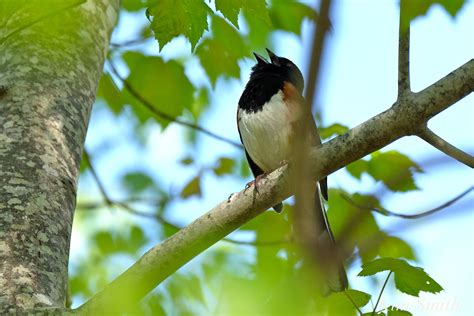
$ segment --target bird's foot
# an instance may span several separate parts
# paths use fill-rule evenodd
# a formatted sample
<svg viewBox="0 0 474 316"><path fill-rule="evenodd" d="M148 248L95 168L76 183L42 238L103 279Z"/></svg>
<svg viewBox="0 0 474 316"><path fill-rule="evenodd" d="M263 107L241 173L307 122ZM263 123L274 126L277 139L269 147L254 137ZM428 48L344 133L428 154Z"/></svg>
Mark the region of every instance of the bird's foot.
<svg viewBox="0 0 474 316"><path fill-rule="evenodd" d="M284 160L280 161L279 166L280 164L280 167L288 164L290 162L287 160Z"/></svg>
<svg viewBox="0 0 474 316"><path fill-rule="evenodd" d="M260 181L266 177L267 175L268 174L264 173L260 175L259 175L253 180L247 183L245 187L244 192L250 188L250 187L254 186L257 193L259 193L258 189L258 185Z"/></svg>

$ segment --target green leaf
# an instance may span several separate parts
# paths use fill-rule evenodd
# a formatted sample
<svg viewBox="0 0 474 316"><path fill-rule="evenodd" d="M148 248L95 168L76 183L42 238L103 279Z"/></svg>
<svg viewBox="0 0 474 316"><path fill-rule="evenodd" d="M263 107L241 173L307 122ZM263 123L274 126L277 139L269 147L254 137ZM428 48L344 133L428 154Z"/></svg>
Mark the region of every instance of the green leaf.
<svg viewBox="0 0 474 316"><path fill-rule="evenodd" d="M238 17L240 10L244 4L243 0L217 0L215 1L216 9L219 11L223 14L225 18L231 22L234 26L238 28Z"/></svg>
<svg viewBox="0 0 474 316"><path fill-rule="evenodd" d="M373 275L382 271L393 271L395 278L395 284L397 289L404 293L414 296L418 296L421 291L433 293L437 293L444 289L421 268L412 266L402 259L388 258L380 258L363 264L362 267L362 271L357 275L364 276Z"/></svg>
<svg viewBox="0 0 474 316"><path fill-rule="evenodd" d="M242 157L239 161L239 168L240 174L242 178L246 178L252 175L248 163L247 159L244 157Z"/></svg>
<svg viewBox="0 0 474 316"><path fill-rule="evenodd" d="M171 60L166 62L159 57L153 56L145 56L136 52L127 52L122 56L130 70L130 74L127 79L127 81L135 91L139 92L140 96L158 110L171 118L174 118L182 114L184 109L190 109L193 103L193 98L194 88L184 72L184 67L175 61ZM135 114L141 122L145 122L148 118L153 117L165 128L171 121L153 114L138 100L125 89L123 102L130 104Z"/></svg>
<svg viewBox="0 0 474 316"><path fill-rule="evenodd" d="M194 163L194 159L192 157L188 156L189 157L186 157L181 160L180 159L180 163L186 166L190 165Z"/></svg>
<svg viewBox="0 0 474 316"><path fill-rule="evenodd" d="M93 239L96 246L101 252L106 254L114 251L115 250L114 243L112 236L110 232L102 231L97 233L96 233Z"/></svg>
<svg viewBox="0 0 474 316"><path fill-rule="evenodd" d="M98 89L97 93L97 97L103 100L108 106L114 114L118 114L122 111L123 107L122 96L121 91L117 87L109 74L103 74L100 80Z"/></svg>
<svg viewBox="0 0 474 316"><path fill-rule="evenodd" d="M338 123L335 123L331 125L326 127L322 127L318 129L320 135L322 139L327 139L334 135L342 135L346 133L349 129L348 127Z"/></svg>
<svg viewBox="0 0 474 316"><path fill-rule="evenodd" d="M244 1L243 9L247 14L252 16L263 22L265 24L269 26L271 26L272 25L266 4L266 0L254 0L250 1Z"/></svg>
<svg viewBox="0 0 474 316"><path fill-rule="evenodd" d="M123 252L133 255L139 251L141 247L145 245L148 241L143 231L139 226L134 225L130 227L124 232L123 230L112 235L109 231L100 231L95 234L93 238L94 243L99 250L102 254L107 255Z"/></svg>
<svg viewBox="0 0 474 316"><path fill-rule="evenodd" d="M130 231L130 235L128 239L129 240L125 240L127 247L129 247L131 253L138 251L139 249L146 244L148 240L140 226L135 226L135 225L131 227Z"/></svg>
<svg viewBox="0 0 474 316"><path fill-rule="evenodd" d="M183 189L181 192L180 196L183 198L187 198L195 195L200 197L201 196L200 177L199 175L190 180L188 183Z"/></svg>
<svg viewBox="0 0 474 316"><path fill-rule="evenodd" d="M90 163L87 155L83 153L82 156L80 167L80 173L82 173L90 168Z"/></svg>
<svg viewBox="0 0 474 316"><path fill-rule="evenodd" d="M354 177L360 180L363 172L367 172L368 170L369 165L367 161L361 159L354 162L353 162L346 166L346 170Z"/></svg>
<svg viewBox="0 0 474 316"><path fill-rule="evenodd" d="M416 258L415 254L413 249L407 242L400 238L392 236L388 236L383 239L378 252L378 256L384 257L401 258L405 258L411 260L415 260Z"/></svg>
<svg viewBox="0 0 474 316"><path fill-rule="evenodd" d="M248 55L248 49L238 31L229 24L223 19L215 15L212 20L212 26L213 38L206 38L197 46L196 53L200 60L201 64L207 73L212 84L215 85L218 77L223 74L228 76L237 78L240 77L240 68L238 64L238 60Z"/></svg>
<svg viewBox="0 0 474 316"><path fill-rule="evenodd" d="M300 35L302 22L306 18L313 20L315 20L317 15L315 11L309 6L299 2L292 0L275 0L271 2L271 6L269 10L269 14L273 25L276 28L295 33L296 35Z"/></svg>
<svg viewBox="0 0 474 316"><path fill-rule="evenodd" d="M135 194L142 192L149 188L154 186L154 182L152 178L148 175L142 172L129 172L122 177L122 182L125 187L130 193Z"/></svg>
<svg viewBox="0 0 474 316"><path fill-rule="evenodd" d="M332 293L325 301L327 305L327 315L356 315L356 310L354 304L360 308L366 305L370 301L371 295L361 291L353 290L347 290L343 292ZM346 295L350 296L353 303L350 301Z"/></svg>
<svg viewBox="0 0 474 316"><path fill-rule="evenodd" d="M397 307L390 306L387 310L387 316L412 316L412 313L408 312L408 311L396 308Z"/></svg>
<svg viewBox="0 0 474 316"><path fill-rule="evenodd" d="M419 0L415 1L409 0L401 0L400 5L401 10L402 14L402 26L401 30L404 32L407 28L410 21L419 16L425 15L431 6L435 4L440 4L453 18L458 13L463 6L466 1L464 0Z"/></svg>
<svg viewBox="0 0 474 316"><path fill-rule="evenodd" d="M259 13L258 10L250 8L243 8L243 14L249 27L247 38L251 47L255 50L262 49L269 46L269 42L268 41L270 33L273 30L267 9L265 9Z"/></svg>
<svg viewBox="0 0 474 316"><path fill-rule="evenodd" d="M203 111L203 110L209 106L209 93L207 89L205 88L200 88L200 89L196 91L191 109L191 113L192 113L195 119L198 119Z"/></svg>
<svg viewBox="0 0 474 316"><path fill-rule="evenodd" d="M234 160L230 158L222 157L218 159L218 164L213 170L216 175L219 176L232 173L236 164L235 160Z"/></svg>
<svg viewBox="0 0 474 316"><path fill-rule="evenodd" d="M208 30L207 15L210 10L203 0L159 0L149 7L147 12L149 18L151 18L151 27L159 44L161 49L174 38L180 35L184 35L190 42L193 51L197 43L202 36L205 30Z"/></svg>
<svg viewBox="0 0 474 316"><path fill-rule="evenodd" d="M362 257L364 262L366 262L378 256L382 257L401 258L405 258L411 260L415 260L416 258L413 248L406 242L398 237L390 236L380 231L376 239L373 239L368 247L363 248L363 251L360 252L360 256Z"/></svg>
<svg viewBox="0 0 474 316"><path fill-rule="evenodd" d="M147 0L122 0L121 3L121 5L125 10L133 12L134 11L138 11L147 7L148 5Z"/></svg>
<svg viewBox="0 0 474 316"><path fill-rule="evenodd" d="M372 250L374 239L377 240L380 233L380 229L376 222L372 212L358 208L353 204L362 205L373 206L377 205L378 201L375 197L357 194L351 195L343 190L330 189L329 193L328 210L327 214L333 232L337 240L340 236L345 235L344 244L340 246L350 252L357 246L359 249L359 255L364 262L371 259L375 256ZM352 203L346 199L349 198Z"/></svg>
<svg viewBox="0 0 474 316"><path fill-rule="evenodd" d="M371 159L368 163L368 173L376 180L380 180L391 190L404 192L412 190L417 190L418 188L415 184L413 176L413 172L422 172L421 168L407 156L396 151L390 151L386 152L376 152L371 155Z"/></svg>

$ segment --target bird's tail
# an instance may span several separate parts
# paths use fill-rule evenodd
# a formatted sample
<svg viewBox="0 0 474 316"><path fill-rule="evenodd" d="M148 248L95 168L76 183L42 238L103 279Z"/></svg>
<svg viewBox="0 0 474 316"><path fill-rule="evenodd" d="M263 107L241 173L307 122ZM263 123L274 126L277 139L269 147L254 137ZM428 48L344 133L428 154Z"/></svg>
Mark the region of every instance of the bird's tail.
<svg viewBox="0 0 474 316"><path fill-rule="evenodd" d="M339 292L348 288L348 281L341 253L338 249L332 232L329 223L324 205L321 200L318 188L316 186L315 198L316 210L317 213L316 217L319 227L319 235L318 242L321 254L319 255L328 256L330 258L321 258L322 270L323 278L325 282L322 292L325 296L331 292Z"/></svg>

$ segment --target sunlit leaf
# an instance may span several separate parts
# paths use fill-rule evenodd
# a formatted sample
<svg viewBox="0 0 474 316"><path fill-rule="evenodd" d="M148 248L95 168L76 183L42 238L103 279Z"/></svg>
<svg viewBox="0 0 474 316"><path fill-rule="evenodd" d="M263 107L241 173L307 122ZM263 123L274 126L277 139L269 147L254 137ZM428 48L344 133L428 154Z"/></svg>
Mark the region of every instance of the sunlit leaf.
<svg viewBox="0 0 474 316"><path fill-rule="evenodd" d="M191 44L191 48L194 50L197 43L203 34L205 30L208 30L207 15L210 9L203 0L182 0L178 1L172 0L155 1L147 10L148 17L151 18L151 26L161 49L175 37L182 35L188 38Z"/></svg>
<svg viewBox="0 0 474 316"><path fill-rule="evenodd" d="M122 177L122 182L123 184L130 193L134 194L139 193L153 186L154 186L154 182L152 178L147 174L142 172L129 172Z"/></svg>
<svg viewBox="0 0 474 316"><path fill-rule="evenodd" d="M213 37L204 39L198 46L195 53L199 56L201 63L209 77L212 84L215 84L217 79L221 75L225 75L236 78L240 76L240 68L238 64L238 60L248 55L248 50L241 36L235 28L234 28L223 19L215 15L212 20L212 27Z"/></svg>
<svg viewBox="0 0 474 316"><path fill-rule="evenodd" d="M318 129L319 131L320 137L323 139L327 139L334 135L342 135L346 133L349 130L348 127L338 123L335 123L331 125L326 127L322 127Z"/></svg>
<svg viewBox="0 0 474 316"><path fill-rule="evenodd" d="M81 162L80 167L80 173L82 173L90 168L90 163L86 154L82 154Z"/></svg>
<svg viewBox="0 0 474 316"><path fill-rule="evenodd" d="M316 19L316 12L309 6L305 4L292 0L273 0L269 9L269 13L272 23L275 28L295 33L295 34L300 35L301 28L303 20L307 18L314 20Z"/></svg>
<svg viewBox="0 0 474 316"><path fill-rule="evenodd" d="M138 11L147 7L149 1L147 0L122 0L121 3L121 5L125 10L130 11Z"/></svg>
<svg viewBox="0 0 474 316"><path fill-rule="evenodd" d="M407 156L396 151L389 151L387 152L376 152L371 155L371 159L368 163L368 173L376 180L381 180L391 191L401 191L403 192L418 189L414 182L413 173L416 172L422 172L421 168Z"/></svg>
<svg viewBox="0 0 474 316"><path fill-rule="evenodd" d="M225 157L221 157L218 161L218 164L213 170L216 175L219 176L227 174L231 174L233 171L236 163L233 159Z"/></svg>
<svg viewBox="0 0 474 316"><path fill-rule="evenodd" d="M107 105L115 115L121 112L123 108L123 105L121 91L117 87L113 81L110 75L106 74L103 74L100 80L98 89L97 94L97 98L104 100Z"/></svg>
<svg viewBox="0 0 474 316"><path fill-rule="evenodd" d="M402 31L405 31L407 29L409 21L410 21L419 16L426 14L429 9L435 4L441 5L450 15L454 17L460 10L463 6L466 1L464 0L419 0L415 1L409 0L401 0L400 4L402 13Z"/></svg>
<svg viewBox="0 0 474 316"><path fill-rule="evenodd" d="M130 315L145 315L162 316L166 316L166 312L164 308L165 299L161 293L152 292L154 293L148 295L141 301L139 306L137 306L137 311L131 311Z"/></svg>
<svg viewBox="0 0 474 316"><path fill-rule="evenodd" d="M109 253L115 250L113 238L110 232L102 231L97 233L96 233L94 237L94 241L97 248L103 253Z"/></svg>
<svg viewBox="0 0 474 316"><path fill-rule="evenodd" d="M409 312L408 311L396 308L397 307L389 306L387 310L387 316L410 316L413 314Z"/></svg>
<svg viewBox="0 0 474 316"><path fill-rule="evenodd" d="M240 10L244 4L244 0L217 0L215 1L216 9L219 11L223 14L225 18L229 20L234 26L238 28L238 17Z"/></svg>
<svg viewBox="0 0 474 316"><path fill-rule="evenodd" d="M329 189L329 197L328 218L333 232L337 240L341 236L345 236L344 241L340 246L350 252L357 246L359 249L359 255L363 261L372 259L375 255L373 249L378 246L378 238L380 230L373 215L369 210L355 206L354 203L358 205L375 206L379 203L373 196L368 196L357 194L350 195L350 194L341 190Z"/></svg>
<svg viewBox="0 0 474 316"><path fill-rule="evenodd" d="M239 166L240 174L242 178L248 178L250 175L251 177L251 171L246 158L242 157L239 161Z"/></svg>
<svg viewBox="0 0 474 316"><path fill-rule="evenodd" d="M262 50L266 47L269 47L269 35L273 28L267 11L254 12L256 10L244 9L243 14L249 26L249 31L247 35L247 38L253 50Z"/></svg>
<svg viewBox="0 0 474 316"><path fill-rule="evenodd" d="M433 293L437 293L444 289L421 268L412 266L402 259L388 258L379 258L362 265L362 271L357 275L362 276L372 275L384 271L392 271L394 274L396 288L402 292L414 296L418 296L421 291Z"/></svg>
<svg viewBox="0 0 474 316"><path fill-rule="evenodd" d="M194 159L192 157L188 156L180 160L180 163L186 166L188 166L194 163Z"/></svg>
<svg viewBox="0 0 474 316"><path fill-rule="evenodd" d="M196 176L190 181L188 183L182 190L180 196L183 198L187 198L195 195L197 196L201 196L200 176Z"/></svg>
<svg viewBox="0 0 474 316"><path fill-rule="evenodd" d="M360 308L366 305L370 301L371 295L364 292L359 291L355 290L348 290L344 292L333 293L323 301L327 309L327 315L343 315L347 316L352 315L356 315L357 311L353 304ZM350 299L346 296L350 296L351 301Z"/></svg>
<svg viewBox="0 0 474 316"><path fill-rule="evenodd" d="M209 105L209 91L205 88L199 88L195 93L192 106L191 108L191 112L196 120L197 119L198 119L205 108L206 109Z"/></svg>
<svg viewBox="0 0 474 316"><path fill-rule="evenodd" d="M358 179L361 179L362 173L367 172L368 170L368 162L364 160L361 159L354 162L353 162L346 166L346 170L354 177Z"/></svg>
<svg viewBox="0 0 474 316"><path fill-rule="evenodd" d="M139 91L141 97L150 103L156 109L172 118L180 116L185 108L190 109L193 102L193 98L194 88L187 77L184 72L184 67L180 64L172 60L165 62L160 57L152 56L145 56L139 53L133 52L127 52L122 56L130 69L130 74L127 79L130 85L137 91ZM155 118L162 126L166 126L171 122L159 116L153 115L144 105L128 92L125 89L125 102L132 105L134 112L141 121L144 121L151 117Z"/></svg>

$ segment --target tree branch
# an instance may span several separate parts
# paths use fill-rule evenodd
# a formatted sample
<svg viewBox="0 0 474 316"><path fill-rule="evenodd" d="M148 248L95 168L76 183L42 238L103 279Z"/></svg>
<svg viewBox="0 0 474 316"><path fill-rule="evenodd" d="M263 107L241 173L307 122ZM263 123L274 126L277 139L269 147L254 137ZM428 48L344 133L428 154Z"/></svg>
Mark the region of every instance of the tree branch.
<svg viewBox="0 0 474 316"><path fill-rule="evenodd" d="M98 314L121 312L137 303L140 299L174 272L197 255L242 225L292 194L294 187L291 182L291 168L287 165L278 169L262 179L257 194L249 190L244 190L236 194L232 201L224 201L166 240L151 249L126 271L79 308L77 312L81 314L93 313ZM352 129L347 133L311 150L310 156L312 176L314 181L321 179L351 162L383 147L404 136L412 135L433 116L450 106L474 90L474 60L471 60L434 84L419 93L410 93L408 97L402 101L398 100L392 107Z"/></svg>
<svg viewBox="0 0 474 316"><path fill-rule="evenodd" d="M452 145L437 135L432 131L429 128L425 127L418 134L418 136L433 146L447 155L472 168L474 168L474 157Z"/></svg>
<svg viewBox="0 0 474 316"><path fill-rule="evenodd" d="M398 63L398 97L399 99L411 92L410 87L409 57L410 47L410 22L408 22L408 25L404 26L403 23L405 23L402 14L405 12L402 12L402 6L400 6L399 31L399 40Z"/></svg>
<svg viewBox="0 0 474 316"><path fill-rule="evenodd" d="M112 72L123 84L125 88L129 91L131 95L135 98L141 103L150 111L157 116L161 117L161 118L196 130L204 134L238 148L243 149L242 145L236 142L216 134L209 130L196 124L191 123L172 116L160 110L149 101L142 96L128 81L128 80L122 77L117 70L113 62L109 58L108 63Z"/></svg>

